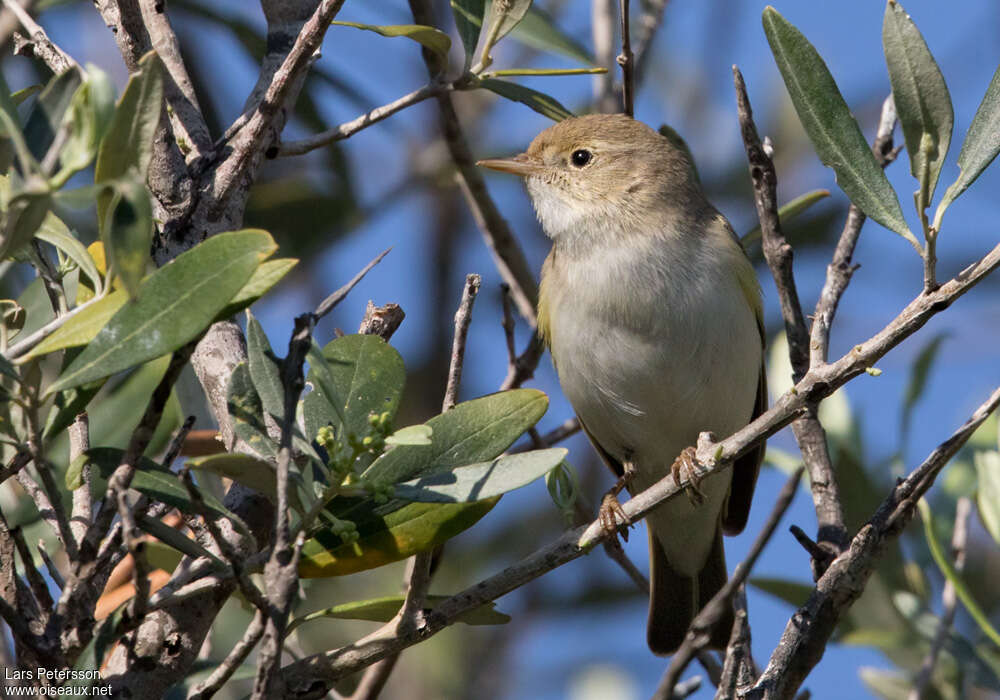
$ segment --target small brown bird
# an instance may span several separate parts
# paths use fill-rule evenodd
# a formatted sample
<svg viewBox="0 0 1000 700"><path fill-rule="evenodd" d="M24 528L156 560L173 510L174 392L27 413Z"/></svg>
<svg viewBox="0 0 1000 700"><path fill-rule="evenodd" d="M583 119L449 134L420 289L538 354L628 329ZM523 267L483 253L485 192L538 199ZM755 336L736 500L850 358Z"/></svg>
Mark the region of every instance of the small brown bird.
<svg viewBox="0 0 1000 700"><path fill-rule="evenodd" d="M687 151L676 142L625 115L592 115L564 120L537 135L526 152L510 159L482 160L479 165L523 176L542 227L554 243L542 271L538 319L540 331L549 345L561 385L597 451L633 494L683 466L690 467L690 450L703 430L729 436L765 410L767 397L763 364L763 329L760 291L754 270L727 220L707 200ZM692 618L728 580L721 534L738 534L745 526L764 448L761 444L725 471L708 476L698 485L702 499L671 499L648 515L651 586L647 640L655 654L672 653L682 642ZM712 630L712 646L725 647L732 627L731 613Z"/></svg>

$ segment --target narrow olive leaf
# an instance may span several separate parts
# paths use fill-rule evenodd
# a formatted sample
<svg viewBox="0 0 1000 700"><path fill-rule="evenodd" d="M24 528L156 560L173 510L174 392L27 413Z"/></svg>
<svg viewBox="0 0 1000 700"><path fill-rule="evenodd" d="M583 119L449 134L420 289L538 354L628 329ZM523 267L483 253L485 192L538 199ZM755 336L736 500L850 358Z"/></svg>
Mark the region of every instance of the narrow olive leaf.
<svg viewBox="0 0 1000 700"><path fill-rule="evenodd" d="M1000 545L1000 452L992 451L982 451L974 453L974 462L978 479L977 504L981 522L996 542Z"/></svg>
<svg viewBox="0 0 1000 700"><path fill-rule="evenodd" d="M47 390L48 394L99 379L173 351L195 338L208 326L232 297L245 283L262 260L274 252L276 246L268 232L248 229L240 231L224 233L209 238L150 275L142 285L137 300L122 307L102 329L90 344Z"/></svg>
<svg viewBox="0 0 1000 700"><path fill-rule="evenodd" d="M437 54L446 62L451 45L451 40L448 35L433 27L422 25L384 25L380 26L334 20L331 25L351 27L376 33L386 37L406 37L418 43Z"/></svg>
<svg viewBox="0 0 1000 700"><path fill-rule="evenodd" d="M541 69L525 68L503 69L488 72L483 75L491 77L498 76L560 76L571 75L602 74L608 72L606 68L595 67L591 68L561 69Z"/></svg>
<svg viewBox="0 0 1000 700"><path fill-rule="evenodd" d="M973 597L960 575L955 569L950 558L946 554L935 533L934 515L926 500L922 498L917 503L923 521L925 538L933 558L938 567L946 578L953 585L956 594L966 608L970 615L984 633L995 645L1000 646L1000 635L990 622L988 617Z"/></svg>
<svg viewBox="0 0 1000 700"><path fill-rule="evenodd" d="M446 541L475 524L496 504L496 499L458 504L412 503L387 513L371 508L373 502L369 499L351 515L359 536L357 542L345 543L340 536L327 529L321 531L303 545L299 567L299 575L306 578L347 575L404 559L418 552L427 550Z"/></svg>
<svg viewBox="0 0 1000 700"><path fill-rule="evenodd" d="M256 391L260 398L263 410L280 420L284 417L284 388L281 377L281 362L274 354L266 335L259 322L247 311L247 329L246 327L248 363L250 374Z"/></svg>
<svg viewBox="0 0 1000 700"><path fill-rule="evenodd" d="M889 0L886 6L882 36L884 50L893 96L910 160L911 174L921 183L916 195L917 208L920 213L930 205L951 140L954 117L950 95L943 76L916 25L895 0Z"/></svg>
<svg viewBox="0 0 1000 700"><path fill-rule="evenodd" d="M61 251L80 268L81 272L89 279L92 287L99 290L103 281L92 258L85 247L73 234L63 221L50 211L43 220L41 225L35 234L37 238L54 246Z"/></svg>
<svg viewBox="0 0 1000 700"><path fill-rule="evenodd" d="M902 236L920 252L920 245L907 226L896 194L875 158L858 125L848 108L826 64L808 40L770 5L763 12L763 26L776 62L797 113L822 162L834 170L838 183L851 200L869 217Z"/></svg>
<svg viewBox="0 0 1000 700"><path fill-rule="evenodd" d="M905 391L901 415L901 444L906 444L909 433L913 411L924 392L930 372L939 353L940 347L949 334L945 332L940 332L924 344L911 366L909 380Z"/></svg>
<svg viewBox="0 0 1000 700"><path fill-rule="evenodd" d="M221 560L198 543L181 532L158 519L139 514L136 518L136 524L144 531L175 550L194 559L203 558L209 559L221 567L226 566ZM173 567L164 566L162 560L158 561L151 560L150 563L167 571L172 571Z"/></svg>
<svg viewBox="0 0 1000 700"><path fill-rule="evenodd" d="M111 318L126 304L128 297L125 290L117 290L97 301L91 303L74 314L61 326L37 345L27 354L18 360L20 364L34 358L60 350L87 344L94 339Z"/></svg>
<svg viewBox="0 0 1000 700"><path fill-rule="evenodd" d="M571 112L552 97L545 94L512 82L489 78L480 81L481 86L507 99L525 104L533 110L555 121L559 121L574 116Z"/></svg>
<svg viewBox="0 0 1000 700"><path fill-rule="evenodd" d="M508 34L522 21L532 4L532 0L491 0L489 11L490 21L489 19L490 34L495 36L494 43Z"/></svg>
<svg viewBox="0 0 1000 700"><path fill-rule="evenodd" d="M10 95L10 98L15 107L20 105L31 96L39 92L44 86L40 84L35 84L17 91L16 91Z"/></svg>
<svg viewBox="0 0 1000 700"><path fill-rule="evenodd" d="M107 74L94 66L88 65L85 79L76 92L64 121L64 126L68 127L68 133L64 144L59 153L62 170L54 178L57 182L64 183L71 175L88 166L97 153L101 141L108 129L115 112L115 92L114 87Z"/></svg>
<svg viewBox="0 0 1000 700"><path fill-rule="evenodd" d="M459 36L462 40L466 58L466 69L471 65L471 61L477 47L485 13L485 0L451 0L450 4L452 9Z"/></svg>
<svg viewBox="0 0 1000 700"><path fill-rule="evenodd" d="M404 601L404 596L389 596L362 601L355 601L312 612L292 620L288 626L288 633L304 623L319 619L351 619L378 622L388 622L397 614ZM511 620L510 616L495 610L495 602L491 601L460 616L457 621L470 625L488 625L505 624ZM447 595L429 595L424 599L429 608L449 599Z"/></svg>
<svg viewBox="0 0 1000 700"><path fill-rule="evenodd" d="M830 196L829 190L820 189L811 191L799 196L780 207L778 212L780 223L784 226L816 203ZM741 237L741 244L746 245L760 239L762 234L761 228L759 224Z"/></svg>
<svg viewBox="0 0 1000 700"><path fill-rule="evenodd" d="M233 369L227 389L227 409L233 423L234 433L262 457L276 457L279 451L277 443L269 437L265 423L263 407L252 380L248 364L243 361Z"/></svg>
<svg viewBox="0 0 1000 700"><path fill-rule="evenodd" d="M48 192L25 191L13 197L0 218L2 225L0 232L0 261L16 253L30 242L51 209L52 197Z"/></svg>
<svg viewBox="0 0 1000 700"><path fill-rule="evenodd" d="M946 191L936 211L933 228L939 231L944 212L948 206L971 185L1000 152L1000 66L998 66L981 103L966 134L957 162L960 169L959 177Z"/></svg>
<svg viewBox="0 0 1000 700"><path fill-rule="evenodd" d="M400 445L381 456L363 474L363 478L379 483L394 484L420 476L426 476L451 470L456 467L492 460L502 453L521 435L535 424L547 410L548 400L544 393L533 389L518 389L493 394L459 404L450 410L428 420L426 424L432 428L431 445Z"/></svg>
<svg viewBox="0 0 1000 700"><path fill-rule="evenodd" d="M913 684L909 675L898 672L888 671L873 667L859 667L858 674L862 682L866 685L873 695L888 700L904 700L909 697L913 689Z"/></svg>
<svg viewBox="0 0 1000 700"><path fill-rule="evenodd" d="M52 77L42 91L29 112L24 129L25 141L34 157L41 160L45 155L63 121L66 113L81 82L81 72L76 69L71 69Z"/></svg>
<svg viewBox="0 0 1000 700"><path fill-rule="evenodd" d="M109 255L113 273L119 277L131 300L136 298L150 258L150 249L153 233L153 216L151 199L146 185L133 174L114 180L111 186L113 193L109 206L110 215L105 218L101 233L104 249Z"/></svg>
<svg viewBox="0 0 1000 700"><path fill-rule="evenodd" d="M394 497L407 501L451 503L458 502L473 502L494 497L524 486L540 478L560 464L568 452L565 448L551 448L504 456L491 461L468 465L402 482L394 486Z"/></svg>
<svg viewBox="0 0 1000 700"><path fill-rule="evenodd" d="M238 453L220 453L186 460L186 466L193 469L208 472L238 482L263 494L272 502L276 502L276 476L274 468L271 463L250 455ZM296 489L289 489L290 506L298 511L302 511L301 500ZM293 470L289 475L294 485L301 486L301 476Z"/></svg>
<svg viewBox="0 0 1000 700"><path fill-rule="evenodd" d="M256 269L250 278L219 314L215 320L224 320L249 307L265 294L287 275L297 264L299 260L292 258L280 258L278 259L265 261Z"/></svg>
<svg viewBox="0 0 1000 700"><path fill-rule="evenodd" d="M594 58L588 49L560 29L550 15L533 4L522 19L512 31L511 37L528 46L537 50L552 53L557 53L585 64L594 64Z"/></svg>
<svg viewBox="0 0 1000 700"><path fill-rule="evenodd" d="M396 414L406 379L405 367L402 358L397 351L378 336L370 335L347 335L333 340L322 349L321 357L314 362L315 350L310 354L310 369L306 380L314 387L303 401L306 434L312 440L321 426L332 425L337 439L342 441L352 434L360 438L370 432L369 415L388 412L390 422Z"/></svg>
<svg viewBox="0 0 1000 700"><path fill-rule="evenodd" d="M95 184L108 183L122 177L132 170L144 181L152 154L155 133L160 121L163 104L163 75L162 62L154 51L140 58L138 70L132 74L99 147L95 168ZM103 191L97 197L98 222L102 231L112 198L112 191Z"/></svg>

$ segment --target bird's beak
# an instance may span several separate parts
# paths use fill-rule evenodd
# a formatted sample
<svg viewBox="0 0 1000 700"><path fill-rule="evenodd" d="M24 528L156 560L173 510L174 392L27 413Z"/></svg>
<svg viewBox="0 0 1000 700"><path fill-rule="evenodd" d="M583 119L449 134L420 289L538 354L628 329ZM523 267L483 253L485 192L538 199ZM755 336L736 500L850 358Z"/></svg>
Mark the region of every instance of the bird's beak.
<svg viewBox="0 0 1000 700"><path fill-rule="evenodd" d="M540 173L544 167L541 162L526 153L522 153L512 158L506 159L488 159L478 161L476 165L499 171L510 173L521 176L528 176Z"/></svg>

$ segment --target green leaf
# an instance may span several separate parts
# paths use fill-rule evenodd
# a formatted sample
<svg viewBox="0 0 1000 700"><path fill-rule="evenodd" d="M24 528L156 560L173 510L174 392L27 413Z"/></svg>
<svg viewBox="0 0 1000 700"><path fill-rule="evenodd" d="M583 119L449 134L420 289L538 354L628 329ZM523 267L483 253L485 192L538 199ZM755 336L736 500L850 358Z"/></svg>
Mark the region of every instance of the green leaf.
<svg viewBox="0 0 1000 700"><path fill-rule="evenodd" d="M851 200L869 217L902 236L920 252L920 245L907 226L896 194L878 163L842 96L824 61L805 37L770 5L763 12L763 26L773 54L797 113L822 162L834 169L838 183Z"/></svg>
<svg viewBox="0 0 1000 700"><path fill-rule="evenodd" d="M402 445L430 445L433 433L433 429L429 426L421 424L404 427L396 431L384 439L387 445L395 446Z"/></svg>
<svg viewBox="0 0 1000 700"><path fill-rule="evenodd" d="M64 222L50 211L43 220L41 225L35 234L37 238L54 246L60 250L76 264L84 275L88 278L95 289L100 290L103 281L92 258L83 245L71 232Z"/></svg>
<svg viewBox="0 0 1000 700"><path fill-rule="evenodd" d="M983 525L996 542L1000 545L1000 452L992 451L979 451L974 453L973 459L978 479L978 489L976 495L978 511Z"/></svg>
<svg viewBox="0 0 1000 700"><path fill-rule="evenodd" d="M749 582L755 587L797 608L803 606L814 590L814 586L794 581L765 577L752 577Z"/></svg>
<svg viewBox="0 0 1000 700"><path fill-rule="evenodd" d="M545 94L512 82L491 78L480 80L480 86L507 99L525 104L533 110L555 121L559 121L574 116L571 112L553 98Z"/></svg>
<svg viewBox="0 0 1000 700"><path fill-rule="evenodd" d="M401 445L387 452L378 459L363 473L362 478L378 483L395 484L420 476L427 476L451 470L458 467L494 459L508 448L522 434L537 423L548 407L548 399L544 393L533 389L518 389L493 394L458 404L454 408L427 421L433 432L431 446Z"/></svg>
<svg viewBox="0 0 1000 700"><path fill-rule="evenodd" d="M40 84L35 84L14 92L10 95L10 99L15 106L19 106L30 97L41 90L44 86Z"/></svg>
<svg viewBox="0 0 1000 700"><path fill-rule="evenodd" d="M51 78L33 105L26 121L24 132L25 140L31 153L36 159L41 160L54 140L81 81L80 70L70 69Z"/></svg>
<svg viewBox="0 0 1000 700"><path fill-rule="evenodd" d="M490 77L497 76L558 76L575 75L600 74L608 72L606 68L596 67L590 68L557 69L535 68L524 68L502 69L489 72L483 75Z"/></svg>
<svg viewBox="0 0 1000 700"><path fill-rule="evenodd" d="M936 211L933 227L939 231L944 212L950 204L971 185L1000 152L1000 66L998 66L966 134L957 162L960 169L960 174L956 181L947 189Z"/></svg>
<svg viewBox="0 0 1000 700"><path fill-rule="evenodd" d="M60 152L60 161L63 169L56 177L56 181L64 181L74 173L88 166L97 153L101 141L108 129L115 112L115 90L107 74L96 67L88 64L84 82L76 91L66 118L69 128L68 136Z"/></svg>
<svg viewBox="0 0 1000 700"><path fill-rule="evenodd" d="M559 53L569 58L585 64L594 64L594 58L587 48L578 42L570 35L562 31L556 24L553 18L539 7L532 5L519 23L512 31L511 36L526 45L539 51Z"/></svg>
<svg viewBox="0 0 1000 700"><path fill-rule="evenodd" d="M280 258L278 259L265 261L256 269L249 279L219 314L215 320L224 320L249 307L265 294L287 275L298 263L298 259L288 258Z"/></svg>
<svg viewBox="0 0 1000 700"><path fill-rule="evenodd" d="M154 51L140 58L138 69L130 78L99 147L95 169L95 184L109 183L122 177L132 171L145 181L153 150L154 137L159 124L163 107L163 75L162 63ZM97 197L98 221L100 229L104 230L106 218L110 210L112 192L104 191Z"/></svg>
<svg viewBox="0 0 1000 700"><path fill-rule="evenodd" d="M281 421L284 417L284 389L281 378L281 361L274 354L267 338L259 322L249 312L246 331L247 341L248 365L255 390L260 398L263 410Z"/></svg>
<svg viewBox="0 0 1000 700"><path fill-rule="evenodd" d="M786 225L795 218L814 204L831 195L829 190L821 189L808 192L795 198L779 208L778 215L782 226ZM762 232L759 224L741 237L741 243L745 246L761 238Z"/></svg>
<svg viewBox="0 0 1000 700"><path fill-rule="evenodd" d="M474 503L448 504L413 503L387 513L373 507L371 499L366 499L348 514L357 527L359 538L357 542L347 543L328 529L320 531L303 546L299 568L300 576L308 578L346 575L392 563L433 547L451 538L478 522L495 505L496 500L479 501Z"/></svg>
<svg viewBox="0 0 1000 700"><path fill-rule="evenodd" d="M951 99L943 76L917 27L898 2L889 0L886 6L882 34L883 44L894 100L910 159L911 173L921 183L916 195L917 211L921 212L930 205L951 140L954 117Z"/></svg>
<svg viewBox="0 0 1000 700"><path fill-rule="evenodd" d="M376 335L348 335L335 339L326 345L319 356L314 347L310 354L310 370L306 379L314 389L304 397L303 408L307 436L312 440L321 426L332 425L337 439L342 442L351 433L360 438L370 432L369 415L388 412L391 419L395 416L405 383L406 373L402 358L397 351Z"/></svg>
<svg viewBox="0 0 1000 700"><path fill-rule="evenodd" d="M0 136L11 140L11 144L0 144L0 169L7 170L12 160L11 145L19 160L23 174L37 173L39 169L38 164L32 155L25 142L16 107L10 95L10 91L5 80L0 75Z"/></svg>
<svg viewBox="0 0 1000 700"><path fill-rule="evenodd" d="M20 187L12 185L10 194L11 198L2 214L2 230L0 230L0 261L16 253L30 242L50 211L52 203L51 194L43 187L36 190L36 178L32 176L31 181Z"/></svg>
<svg viewBox="0 0 1000 700"><path fill-rule="evenodd" d="M490 19L488 24L491 35L495 35L495 43L512 31L522 21L532 4L532 0L491 0L489 10ZM494 26L499 28L494 30Z"/></svg>
<svg viewBox="0 0 1000 700"><path fill-rule="evenodd" d="M919 352L911 367L909 380L905 392L901 414L901 444L906 445L911 423L913 410L923 394L932 367L939 353L941 344L948 338L949 334L942 331L926 342Z"/></svg>
<svg viewBox="0 0 1000 700"><path fill-rule="evenodd" d="M451 470L418 477L395 485L394 496L403 500L423 502L472 502L494 497L526 485L543 476L561 463L569 451L564 448L551 448L510 455L502 456L494 460L455 468Z"/></svg>
<svg viewBox="0 0 1000 700"><path fill-rule="evenodd" d="M257 491L269 498L272 502L276 502L276 476L274 468L269 462L250 455L238 453L221 453L187 460L186 465L191 468L208 472L236 481ZM298 511L302 510L301 501L295 488L289 490L290 505ZM301 484L301 479L297 473L292 471L290 477L296 485Z"/></svg>
<svg viewBox="0 0 1000 700"><path fill-rule="evenodd" d="M209 238L150 275L141 286L137 300L122 307L101 330L84 351L47 390L49 394L98 379L173 351L197 337L212 321L232 297L246 282L263 259L272 254L276 247L268 232L249 229L215 235Z"/></svg>
<svg viewBox="0 0 1000 700"><path fill-rule="evenodd" d="M101 237L113 271L120 279L130 298L134 300L138 295L140 284L145 274L147 265L150 260L150 249L153 233L153 215L151 198L145 183L134 176L127 175L114 181L111 186L113 193L109 206L110 215L105 218Z"/></svg>
<svg viewBox="0 0 1000 700"><path fill-rule="evenodd" d="M219 567L224 569L226 565L214 555L195 541L176 529L158 519L139 514L136 518L136 522L139 528L156 538L161 542L147 542L147 557L153 566L169 572L173 571L180 559L181 554L189 556L193 559L206 558L216 563ZM150 557L150 549L157 552Z"/></svg>
<svg viewBox="0 0 1000 700"><path fill-rule="evenodd" d="M230 378L227 393L227 409L232 419L235 434L262 457L276 457L278 453L278 445L269 437L264 418L263 407L259 396L254 386L248 364L243 361L234 368Z"/></svg>
<svg viewBox="0 0 1000 700"><path fill-rule="evenodd" d="M334 20L331 25L351 27L376 33L386 37L406 37L420 44L440 56L444 62L447 62L451 41L448 35L433 27L422 25L385 25L379 26Z"/></svg>
<svg viewBox="0 0 1000 700"><path fill-rule="evenodd" d="M403 596L389 596L362 601L355 601L312 612L292 620L288 626L288 633L305 622L326 618L363 620L377 622L388 622L398 613L405 599ZM495 610L495 602L491 601L460 616L457 620L469 625L490 625L505 624L511 620L510 616ZM426 607L432 607L450 598L444 595L429 595L425 597Z"/></svg>
<svg viewBox="0 0 1000 700"><path fill-rule="evenodd" d="M913 687L909 678L903 673L879 669L871 667L861 667L858 672L860 678L873 694L886 700L907 700Z"/></svg>
<svg viewBox="0 0 1000 700"><path fill-rule="evenodd" d="M451 0L451 5L458 32L464 46L466 58L466 69L468 69L477 46L485 13L485 0Z"/></svg>
<svg viewBox="0 0 1000 700"><path fill-rule="evenodd" d="M925 538L935 562L942 573L953 585L957 596L979 627L994 644L1000 647L1000 635L990 622L988 617L972 596L960 575L955 569L950 559L945 553L935 533L935 524L933 514L925 499L921 499L917 504L923 521Z"/></svg>
<svg viewBox="0 0 1000 700"><path fill-rule="evenodd" d="M125 290L117 290L98 300L89 303L73 315L61 326L32 349L22 360L25 361L66 348L85 345L94 339L111 318L126 304L128 297Z"/></svg>

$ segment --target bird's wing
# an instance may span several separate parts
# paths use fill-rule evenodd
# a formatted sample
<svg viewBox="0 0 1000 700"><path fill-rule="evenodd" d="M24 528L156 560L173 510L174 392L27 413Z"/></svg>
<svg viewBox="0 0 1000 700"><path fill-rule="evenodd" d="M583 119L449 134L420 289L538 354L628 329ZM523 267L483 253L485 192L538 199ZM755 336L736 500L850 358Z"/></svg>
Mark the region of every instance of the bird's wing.
<svg viewBox="0 0 1000 700"><path fill-rule="evenodd" d="M739 534L744 528L748 518L756 482L765 451L765 444L763 440L734 462L731 490L722 520L723 532L728 535ZM751 286L741 280L741 286L748 301L755 314L761 342L762 357L758 380L756 399L751 421L755 419L768 409L768 397L766 373L764 362L765 333L763 319L763 311L759 288L755 277Z"/></svg>
<svg viewBox="0 0 1000 700"><path fill-rule="evenodd" d="M577 416L582 429L587 436L592 445L609 469L614 473L616 477L621 478L624 473L624 468L621 462L607 452L596 439L583 421Z"/></svg>

